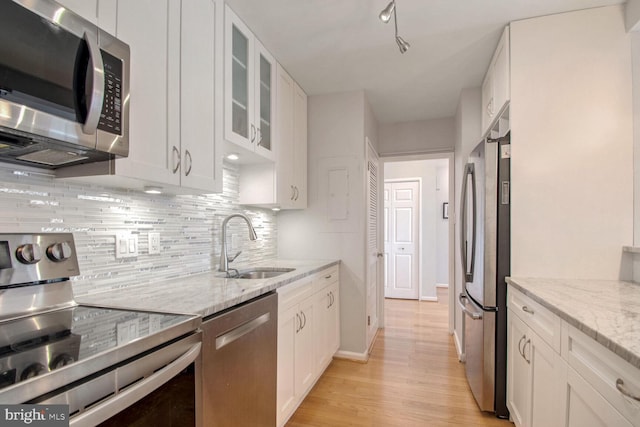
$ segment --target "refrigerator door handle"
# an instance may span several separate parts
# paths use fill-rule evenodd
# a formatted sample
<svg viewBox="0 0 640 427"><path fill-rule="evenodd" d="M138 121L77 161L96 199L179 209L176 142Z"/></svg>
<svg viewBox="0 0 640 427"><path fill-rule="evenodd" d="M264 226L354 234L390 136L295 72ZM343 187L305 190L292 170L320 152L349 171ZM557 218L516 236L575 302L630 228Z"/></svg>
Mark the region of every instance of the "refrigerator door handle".
<svg viewBox="0 0 640 427"><path fill-rule="evenodd" d="M474 320L478 320L482 319L483 315L483 311L471 311L467 309L467 305L465 301L469 301L468 300L467 296L463 293L459 293L458 303L460 307L463 312Z"/></svg>
<svg viewBox="0 0 640 427"><path fill-rule="evenodd" d="M463 181L462 185L460 217L461 227L460 239L461 257L466 282L473 282L475 261L476 239L476 223L477 211L476 190L475 169L473 163L468 163L465 167ZM471 191L472 213L471 248L471 260L468 259L468 246L469 242L466 240L468 231L467 214L468 205L467 207L468 191ZM470 188L468 187L469 177L471 180Z"/></svg>

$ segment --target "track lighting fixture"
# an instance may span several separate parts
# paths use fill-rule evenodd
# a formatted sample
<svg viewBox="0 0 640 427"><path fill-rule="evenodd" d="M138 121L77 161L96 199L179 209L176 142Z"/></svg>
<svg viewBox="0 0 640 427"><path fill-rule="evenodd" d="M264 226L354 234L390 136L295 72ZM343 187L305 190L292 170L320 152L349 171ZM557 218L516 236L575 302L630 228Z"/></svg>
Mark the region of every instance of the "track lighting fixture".
<svg viewBox="0 0 640 427"><path fill-rule="evenodd" d="M404 54L409 48L411 45L398 35L397 22L397 18L396 5L395 0L393 0L379 13L379 19L384 23L388 23L391 18L392 13L394 18L395 36L396 42L398 46L401 53Z"/></svg>

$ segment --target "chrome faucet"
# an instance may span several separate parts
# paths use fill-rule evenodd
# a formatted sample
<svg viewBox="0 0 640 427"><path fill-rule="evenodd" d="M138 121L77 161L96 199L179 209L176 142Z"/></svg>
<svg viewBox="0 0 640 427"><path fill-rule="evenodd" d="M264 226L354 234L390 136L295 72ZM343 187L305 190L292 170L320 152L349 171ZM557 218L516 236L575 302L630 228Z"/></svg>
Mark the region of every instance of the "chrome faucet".
<svg viewBox="0 0 640 427"><path fill-rule="evenodd" d="M249 218L243 214L236 213L228 216L223 220L222 227L222 245L220 258L219 271L227 273L227 277L230 277L229 272L229 263L234 261L238 257L242 251L238 251L235 255L231 256L227 255L227 242L226 244L227 224L231 218L238 217L244 219L248 226L249 232L249 237L251 241L257 240L257 235L255 230Z"/></svg>

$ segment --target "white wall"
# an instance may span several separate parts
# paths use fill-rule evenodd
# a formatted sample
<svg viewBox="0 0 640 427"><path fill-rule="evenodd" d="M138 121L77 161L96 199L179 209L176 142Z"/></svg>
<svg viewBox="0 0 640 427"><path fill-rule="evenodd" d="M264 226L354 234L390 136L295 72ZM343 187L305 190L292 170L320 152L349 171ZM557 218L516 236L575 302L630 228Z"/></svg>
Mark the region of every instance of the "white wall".
<svg viewBox="0 0 640 427"><path fill-rule="evenodd" d="M635 31L630 33L632 46L633 92L633 108L634 134L633 138L634 142L634 207L634 237L633 242L634 246L640 246L640 31ZM628 255L633 261L633 280L640 283L640 254ZM640 0L635 3L640 4Z"/></svg>
<svg viewBox="0 0 640 427"><path fill-rule="evenodd" d="M462 291L462 271L459 246L460 234L458 219L455 208L461 196L462 176L469 153L480 142L481 132L481 88L468 88L461 91L455 118L456 127L455 148L455 199L450 201L449 212L450 221L455 221L454 255L455 259L454 263L455 275L450 281L449 292L453 292L453 296L457 301L457 297ZM462 327L462 313L457 304L453 304L454 310L454 338L459 352L461 351Z"/></svg>
<svg viewBox="0 0 640 427"><path fill-rule="evenodd" d="M278 213L278 225L282 231L278 236L278 254L280 258L303 259L341 259L340 291L341 303L341 351L366 355L366 337L365 236L365 184L364 180L365 126L366 99L362 90L344 93L310 96L308 102L308 209L301 211L282 211ZM332 167L346 167L349 172L349 218L345 221L327 221L328 200L324 190L326 170Z"/></svg>
<svg viewBox="0 0 640 427"><path fill-rule="evenodd" d="M625 8L625 21L627 31L637 30L640 23L640 0L627 0Z"/></svg>
<svg viewBox="0 0 640 427"><path fill-rule="evenodd" d="M449 203L449 163L447 159L444 164L436 167L436 205L439 210L436 216L436 285L449 285L449 219L443 219L442 210L443 203Z"/></svg>
<svg viewBox="0 0 640 427"><path fill-rule="evenodd" d="M418 121L404 122L392 124L383 124L378 127L379 143L379 155L386 156L404 154L421 154L439 152L449 152L453 150L455 138L455 123L453 118L442 118L436 119Z"/></svg>
<svg viewBox="0 0 640 427"><path fill-rule="evenodd" d="M421 178L420 210L421 218L421 250L420 257L421 269L420 298L427 300L436 300L437 266L438 253L437 238L437 225L440 221L441 206L437 200L436 182L437 178L437 168L447 160L420 160L412 161L385 162L384 167L385 180L391 180Z"/></svg>
<svg viewBox="0 0 640 427"><path fill-rule="evenodd" d="M511 63L512 195L512 226L511 276L526 276L572 278L627 279L631 276L630 262L623 262L622 245L631 245L633 234L633 173L631 73L630 39L625 31L623 6L613 6L518 21L511 24Z"/></svg>

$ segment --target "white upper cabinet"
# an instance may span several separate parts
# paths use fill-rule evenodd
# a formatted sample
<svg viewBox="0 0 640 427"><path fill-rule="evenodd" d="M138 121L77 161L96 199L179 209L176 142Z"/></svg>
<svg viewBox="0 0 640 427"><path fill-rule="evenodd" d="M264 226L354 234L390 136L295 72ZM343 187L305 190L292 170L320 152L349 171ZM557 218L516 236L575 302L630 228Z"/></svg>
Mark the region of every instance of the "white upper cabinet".
<svg viewBox="0 0 640 427"><path fill-rule="evenodd" d="M276 71L275 98L275 123L276 127L275 138L277 142L276 159L275 163L250 164L241 166L240 183L240 204L285 209L303 209L307 207L307 95L278 63Z"/></svg>
<svg viewBox="0 0 640 427"><path fill-rule="evenodd" d="M509 27L507 26L504 30L493 56L483 82L482 87L482 134L485 135L488 131L490 127L496 123L496 119L502 114L510 99L510 68L509 45Z"/></svg>
<svg viewBox="0 0 640 427"><path fill-rule="evenodd" d="M222 191L222 158L216 142L222 139L220 124L222 104L216 109L216 83L220 89L222 82L222 64L216 61L216 43L221 43L222 31L222 16L217 16L215 0L191 0L187 2L176 0L100 0L98 11L98 21L100 26L128 44L130 48L130 150L128 158L118 158L112 162L103 162L62 169L57 173L59 177L77 177L104 185L115 185L141 189L147 186L158 186L168 193L192 194ZM221 112L216 120L217 110Z"/></svg>
<svg viewBox="0 0 640 427"><path fill-rule="evenodd" d="M279 146L276 167L277 198L275 202L281 209L302 209L307 208L307 95L279 64L277 70L277 132Z"/></svg>
<svg viewBox="0 0 640 427"><path fill-rule="evenodd" d="M222 36L221 25L222 19L216 15L222 12L217 9L218 4L211 0L190 0L182 2L181 49L181 63L180 78L181 86L180 109L181 127L180 142L181 160L180 169L181 185L190 188L205 190L221 190L222 172L221 154L216 143L222 137L221 124L222 103L217 101L216 95L222 87L222 67L221 60L216 54L216 45Z"/></svg>
<svg viewBox="0 0 640 427"><path fill-rule="evenodd" d="M225 12L225 61L224 86L225 90L224 129L225 139L239 149L243 161L256 162L267 160L275 161L274 141L274 120L275 100L274 94L275 82L275 69L276 63L273 57L261 44L251 31L227 5ZM226 151L233 152L233 146Z"/></svg>
<svg viewBox="0 0 640 427"><path fill-rule="evenodd" d="M55 0L60 4L94 24L98 25L98 0ZM110 31L106 27L105 30Z"/></svg>

